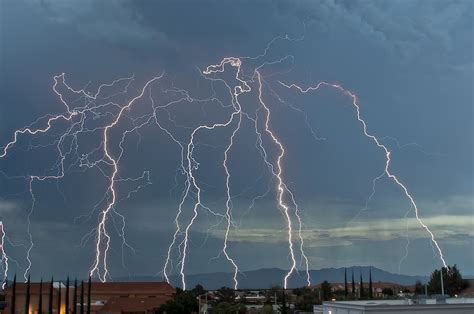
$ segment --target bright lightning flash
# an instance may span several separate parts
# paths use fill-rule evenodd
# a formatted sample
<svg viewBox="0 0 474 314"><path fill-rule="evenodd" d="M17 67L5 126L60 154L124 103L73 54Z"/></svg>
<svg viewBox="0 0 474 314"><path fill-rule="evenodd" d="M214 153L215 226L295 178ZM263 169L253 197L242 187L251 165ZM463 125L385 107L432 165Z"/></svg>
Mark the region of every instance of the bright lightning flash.
<svg viewBox="0 0 474 314"><path fill-rule="evenodd" d="M2 275L2 289L4 289L6 284L7 277L9 265L9 259L7 253L6 255L5 246L5 239L6 235L3 222L1 220L0 223L0 235L1 239L0 246L0 259Z"/></svg>
<svg viewBox="0 0 474 314"><path fill-rule="evenodd" d="M385 175L395 183L402 191L409 201L415 212L416 219L429 235L432 242L436 248L440 259L444 267L448 267L443 255L443 253L433 233L420 217L419 213L419 209L413 197L404 184L390 171L391 155L391 151L375 136L368 132L368 127L360 112L360 107L357 100L357 96L350 91L345 89L341 85L324 82L320 82L314 86L311 86L305 89L295 84L291 84L289 85L282 82L278 82L283 86L290 89L295 88L301 93L305 94L311 91L317 91L320 87L325 86L333 88L339 91L350 98L355 109L358 122L362 125L363 132L365 136L374 142L374 144L384 152L386 158L384 171ZM376 181L376 180L381 177L377 177L374 181L374 186Z"/></svg>
<svg viewBox="0 0 474 314"><path fill-rule="evenodd" d="M109 84L101 84L94 95L82 89L76 91L66 83L64 73L54 77L53 89L63 106L62 113L45 115L26 127L15 131L10 142L0 148L0 159L5 158L23 135L38 136L50 133L53 128L59 128L59 122L67 125L51 145L56 147L57 160L47 174L31 174L20 177L27 181L32 202L27 218L27 230L29 241L27 252L28 265L24 273L25 281L32 266L30 255L34 245L30 228L32 215L37 201L33 189L35 183L51 180L59 181L75 166L86 170L97 169L108 182L104 194L87 217L98 211L98 225L82 239L83 244L90 238L95 238L94 260L88 274L104 282L110 278L108 255L112 239L108 226L112 218L118 216L122 224L114 227L122 240L122 266L124 264L123 247L133 248L125 240L125 217L117 211L118 203L136 193L144 186L150 184L150 171L146 170L139 177L123 178L120 161L126 152L125 143L129 135L134 133L140 136L139 129L149 125L155 125L177 146L180 156L177 173L183 176L184 184L174 221L175 228L162 271L166 281L170 282L170 274L173 270L173 252L178 251L177 267L182 288L186 290L185 269L190 247L190 232L197 220L200 210L204 210L225 224L222 253L233 270L233 287L237 290L239 269L237 261L230 251L230 238L234 225L233 212L232 173L229 163L231 155L235 149L234 144L246 118L253 123L256 140L255 146L271 176L271 182L275 182L276 203L285 221L290 267L283 279L284 289L288 288L290 277L298 271L298 257L305 268L307 285L311 284L309 269L309 260L304 250L303 222L300 209L294 194L285 181L284 161L286 152L284 144L272 126L271 105L264 98L264 87L268 86L262 73L264 67L295 59L292 55L270 61L264 61L255 66L250 65L266 58L272 44L278 40L295 41L303 40L304 36L298 39L279 36L270 41L262 54L255 57L226 57L216 64L207 66L199 75L211 83L213 94L205 99L193 98L188 91L174 87L161 92L176 97L168 102L158 103L152 96L152 87L163 79L164 73L147 81L134 97L128 101L117 103L112 101L113 97L127 93L133 77L121 78ZM224 157L220 165L225 173L225 207L220 210L211 209L204 198L197 171L200 165L194 152L201 135L222 130L229 133L224 146ZM287 84L280 81L281 85L289 89L295 89L304 94L325 87L333 88L350 98L358 121L362 126L363 134L385 153L385 171L373 180L373 191L368 202L375 193L375 186L378 180L385 176L392 180L402 191L409 201L421 226L425 229L436 248L443 265L447 267L442 251L433 233L419 216L419 210L414 198L403 183L390 171L391 153L379 138L369 133L367 125L361 114L356 95L337 84L322 82L313 87L303 88L295 84ZM215 103L227 112L226 117L219 121L202 124L192 127L181 127L189 131L184 141L160 119L177 126L169 111L174 105L181 103ZM93 149L80 153L79 136L93 134L99 139ZM8 258L4 249L5 230L0 220L1 250L1 259L4 283L8 270ZM213 84L223 84L231 103L227 105L215 95ZM121 198L117 185L126 182L134 182L140 185ZM240 96L256 94L256 110L247 110ZM148 103L147 113L138 117L132 117L130 113L144 102ZM122 131L118 146L112 136L121 124L129 125ZM106 91L122 84L126 86L116 94L106 95ZM232 74L232 83L222 77L229 68ZM77 98L70 102L60 88ZM185 214L188 201L193 201L187 219ZM304 115L306 124L316 139L320 140L308 124L308 117ZM244 64L252 69L250 76L244 74ZM276 157L271 158L268 150L277 151ZM30 144L30 149L45 146ZM270 88L270 92L282 101L280 97ZM75 105L82 100L84 105Z"/></svg>

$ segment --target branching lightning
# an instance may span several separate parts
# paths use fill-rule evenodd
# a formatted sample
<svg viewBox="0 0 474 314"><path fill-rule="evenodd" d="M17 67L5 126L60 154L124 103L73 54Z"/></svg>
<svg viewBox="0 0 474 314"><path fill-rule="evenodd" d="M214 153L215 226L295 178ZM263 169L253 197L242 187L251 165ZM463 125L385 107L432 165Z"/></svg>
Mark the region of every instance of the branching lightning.
<svg viewBox="0 0 474 314"><path fill-rule="evenodd" d="M294 193L286 181L285 161L286 153L284 142L278 135L272 119L271 103L265 97L265 89L278 100L304 116L304 121L317 141L326 140L316 135L310 124L307 114L284 101L265 80L264 67L295 60L291 55L271 60L259 61L267 58L272 45L278 40L299 41L304 40L304 35L296 40L286 36L276 37L267 44L262 54L252 57L225 57L219 63L210 65L198 74L211 85L212 93L208 98L195 98L186 90L174 87L161 90L173 100L162 103L154 98L152 92L155 84L162 80L164 73L147 81L130 100L117 103L113 101L116 96L126 95L134 77L121 78L110 83L100 85L95 93L90 93L83 89L75 90L66 83L64 73L54 77L53 91L59 99L63 107L62 112L41 117L28 126L14 131L12 139L0 149L0 160L7 157L23 136L35 137L52 133L53 143L30 145L29 149L53 146L57 153L57 158L52 167L44 173L28 174L20 177L26 180L31 198L31 207L27 216L27 231L29 243L26 254L27 264L24 275L26 281L32 267L31 252L34 247L33 236L31 230L31 218L39 200L34 193L34 185L51 179L57 183L75 168L83 172L93 169L99 172L107 182L103 196L92 206L89 213L75 218L90 218L97 214L97 225L81 239L81 246L94 238L94 258L88 273L103 282L111 278L109 267L109 253L113 236L108 228L111 220L121 241L122 255L122 266L125 267L124 249L135 250L126 240L126 216L117 210L118 204L152 183L150 170L145 170L137 177L123 177L121 167L127 150L126 141L133 133L138 136L138 146L141 140L140 131L146 126L155 125L176 146L179 156L177 168L175 189L181 176L184 185L177 203L173 222L174 232L166 254L162 271L166 281L170 282L173 271L177 272L182 288L186 290L186 268L189 257L191 232L198 220L200 211L204 211L216 218L217 222L213 227L223 224L223 243L221 253L233 270L233 288L238 289L239 261L231 252L232 229L236 226L233 215L234 210L232 185L233 173L230 163L237 139L245 122L250 121L256 138L255 146L263 162L263 171L271 176L266 194L255 197L248 210L254 206L256 200L275 192L275 202L281 213L285 222L289 261L289 269L283 279L284 289L288 288L290 279L300 268L304 268L307 286L311 284L310 271L310 261L305 252L305 246L302 213ZM228 135L223 145L223 159L219 166L224 171L225 201L223 208L213 209L203 195L204 190L198 176L199 162L196 151L201 135L220 131ZM337 84L322 82L313 87L303 88L295 84L278 83L289 89L296 89L303 94L318 90L323 86L333 88L350 98L363 132L385 155L385 170L374 179L372 192L367 201L365 210L375 193L378 180L386 177L399 187L415 212L416 219L429 235L432 243L436 248L443 265L447 266L441 249L433 233L420 217L414 198L403 183L391 171L391 152L381 139L369 133L367 125L361 114L356 95ZM182 126L174 120L170 111L173 106L183 103L215 103L226 112L225 118L192 126ZM1 257L3 280L7 277L9 259L4 250L5 230L0 220ZM82 152L79 136L92 135L96 137L93 148ZM228 105L216 95L213 84L223 84L230 101ZM136 117L130 113L144 101L147 105L147 112ZM241 96L256 94L253 105L257 108L248 109ZM161 119L187 132L184 140ZM118 186L127 183L135 185L126 193L120 194ZM120 85L125 85L119 92L107 95L105 90L116 88ZM116 140L113 135L119 126L127 125ZM233 84L223 77L231 71ZM252 75L244 74L243 66L249 67ZM66 92L77 98L73 101L67 100ZM76 106L81 100L85 104Z"/></svg>
<svg viewBox="0 0 474 314"><path fill-rule="evenodd" d="M103 129L103 147L106 160L105 163L111 165L113 170L110 179L110 184L106 192L111 194L111 198L106 207L101 212L99 216L99 223L97 229L96 254L95 261L90 271L91 277L96 273L102 282L105 282L109 271L107 267L107 255L110 245L111 238L106 229L106 223L110 212L114 207L116 203L117 194L115 189L116 179L119 170L118 159L114 158L109 150L109 139L108 134L110 129L114 127L120 120L125 111L130 110L135 102L139 99L143 97L149 85L158 80L161 79L164 74L153 78L146 83L142 89L140 94L134 98L121 108L114 120ZM101 248L102 246L106 246L102 252Z"/></svg>
<svg viewBox="0 0 474 314"><path fill-rule="evenodd" d="M283 86L290 89L295 88L302 93L305 94L311 91L317 91L320 87L325 86L333 88L350 97L356 112L356 117L358 121L362 126L364 135L375 143L374 144L384 152L386 158L384 171L385 175L395 183L402 191L409 201L415 212L416 219L429 235L432 243L436 248L440 259L444 267L448 267L443 255L443 253L433 233L420 217L419 213L419 209L413 197L404 184L390 171L391 156L391 151L375 136L368 132L368 128L365 120L361 117L360 108L357 101L357 96L353 93L343 88L341 85L324 82L320 82L314 86L311 86L305 89L295 84L291 84L289 85L280 81L279 83ZM376 182L380 176L374 179L374 187Z"/></svg>
<svg viewBox="0 0 474 314"><path fill-rule="evenodd" d="M2 221L0 221L0 242L0 258L2 277L2 289L4 289L6 284L7 277L9 268L9 258L7 254L6 255L5 245L6 231L5 233L4 225Z"/></svg>

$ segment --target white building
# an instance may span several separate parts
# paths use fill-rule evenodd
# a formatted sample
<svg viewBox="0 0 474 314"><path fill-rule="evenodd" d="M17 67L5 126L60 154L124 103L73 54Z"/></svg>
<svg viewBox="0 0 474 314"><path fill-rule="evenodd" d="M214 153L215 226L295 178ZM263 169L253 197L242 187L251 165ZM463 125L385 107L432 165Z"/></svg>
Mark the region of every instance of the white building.
<svg viewBox="0 0 474 314"><path fill-rule="evenodd" d="M350 301L323 302L323 314L383 314L387 313L394 314L443 314L447 313L452 314L474 314L474 298L451 298L443 300L429 299L423 299L387 300Z"/></svg>

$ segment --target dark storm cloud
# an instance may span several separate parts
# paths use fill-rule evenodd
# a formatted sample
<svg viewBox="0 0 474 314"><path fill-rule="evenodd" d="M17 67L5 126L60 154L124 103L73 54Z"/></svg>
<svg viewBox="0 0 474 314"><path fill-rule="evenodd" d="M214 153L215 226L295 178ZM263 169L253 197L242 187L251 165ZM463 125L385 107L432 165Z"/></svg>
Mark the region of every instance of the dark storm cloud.
<svg viewBox="0 0 474 314"><path fill-rule="evenodd" d="M450 263L457 263L465 273L473 273L474 256L464 254L472 249L473 181L472 79L473 75L473 1L205 1L201 3L181 1L7 1L1 5L2 33L0 127L0 143L8 142L13 130L29 123L43 114L62 110L57 98L51 91L52 76L65 71L69 82L79 89L91 81L90 88L134 72L137 78L132 94L144 80L166 69L166 81L208 96L209 88L196 72L195 66L202 67L229 55L258 55L273 37L287 34L296 39L304 34L305 40L296 42L275 41L267 60L290 54L294 56L292 65L262 69L265 74L280 72L285 74L267 78L269 86L293 105L305 111L312 128L326 141L316 141L304 122L304 116L280 102L267 90L263 96L272 104L273 128L286 145L285 174L304 212L306 245L312 268L371 264L396 271L405 252L407 229L411 244L408 257L402 264L401 271L408 273L426 273L418 261L433 253L428 241L410 213L405 221L409 205L398 189L386 179L379 181L374 199L364 211L365 203L372 190L372 179L383 170L383 154L362 136L348 99L328 90L304 97L280 87L276 80L293 81L306 85L322 79L341 83L357 93L371 132L381 136L396 137L400 143L388 138L384 141L393 149L393 167L419 201L422 216L435 231ZM117 210L127 218L128 241L137 252L125 249L126 268L122 267L120 231L113 229L112 276L158 274L163 266L167 246L171 239L179 189L173 189L179 155L175 145L159 129L150 127L142 132L140 146L137 137L130 137L124 174L138 175L145 169L150 170L152 184L118 205ZM58 188L55 182L34 185L37 202L32 225L35 244L32 254L35 273L66 275L72 263L78 264L77 275L85 274L92 261L92 238L81 247L81 240L96 224L96 212L87 218L104 191L103 182L95 172L82 175L76 173L61 181ZM270 183L254 146L255 138L250 132L243 132L236 140L236 150L230 161L234 176L235 216L242 217L240 228L231 233L230 249L244 270L262 267L288 267L283 218L270 194L250 207L253 197L265 192ZM223 258L215 259L222 246L223 225L210 228L219 221L201 210L193 235L189 273L231 269ZM8 180L0 176L0 215L16 244L26 244L25 219L31 204L26 184L21 180ZM198 148L206 199L218 212L223 210L223 170L217 166L223 157L221 137L212 138L205 133ZM0 170L15 176L25 169L38 169L38 161L30 154L16 154L14 158L0 162ZM200 110L183 106L174 112L180 123L197 123L196 119L212 117L199 115ZM13 256L24 266L24 247L11 248ZM53 261L54 251L64 252L60 265ZM439 266L437 258L433 258L431 267ZM259 253L249 257L249 250Z"/></svg>

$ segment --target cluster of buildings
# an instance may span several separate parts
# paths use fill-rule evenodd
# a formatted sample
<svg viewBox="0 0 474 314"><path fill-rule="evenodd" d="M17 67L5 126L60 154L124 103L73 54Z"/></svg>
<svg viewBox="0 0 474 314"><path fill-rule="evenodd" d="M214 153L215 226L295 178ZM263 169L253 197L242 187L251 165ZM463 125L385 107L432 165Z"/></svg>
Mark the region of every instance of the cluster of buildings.
<svg viewBox="0 0 474 314"><path fill-rule="evenodd" d="M29 294L27 292L27 283L15 283L15 297L13 297L13 285L7 286L4 291L5 301L4 307L1 311L2 314L28 314L49 313L61 314L72 313L83 314L89 312L93 314L153 314L163 304L175 298L176 290L166 282L98 282L86 283L79 287L67 286L60 282L55 282L51 287L51 283L43 283L40 290L40 283L30 283ZM27 313L25 304L29 303L29 308ZM14 312L11 305L15 307Z"/></svg>
<svg viewBox="0 0 474 314"><path fill-rule="evenodd" d="M67 286L61 282L52 283L16 283L15 287L11 285L7 286L4 291L5 301L0 309L0 314L152 314L156 314L161 305L176 298L176 289L166 282L94 282ZM474 293L470 298L466 295L453 298L438 296L431 298L427 296L413 296L414 286L406 286L390 283L379 283L372 283L373 297L379 299L367 300L324 301L318 305L313 305L313 311L305 313L330 314L380 314L389 313L418 314L431 313L470 314L474 313ZM277 292L269 293L270 290L240 290L235 292L235 302L244 304L248 314L262 313L265 307L267 314L269 308L275 313L279 313L280 307ZM212 314L212 305L219 302L219 291L208 291L198 297L199 307L199 314ZM295 309L296 290L287 289L285 293L289 308ZM335 295L345 291L346 287L345 283L331 283L331 290ZM384 298L384 292L390 289L395 293L405 291L404 294L399 294L397 299ZM320 285L314 285L309 290L316 295L322 289ZM360 287L356 284L354 293L356 296ZM349 285L349 293L352 293L352 285Z"/></svg>
<svg viewBox="0 0 474 314"><path fill-rule="evenodd" d="M372 290L372 294L373 298L382 298L387 296L387 291L390 291L391 295L397 295L402 296L413 295L415 291L415 285L403 285L395 283L385 282L375 282L371 284ZM330 283L331 289L332 294L342 294L345 292L346 284L344 283ZM354 284L354 292L351 284L347 284L348 295L360 296L361 292L361 285L359 282ZM320 291L322 284L318 284L310 287L310 289ZM362 286L366 293L368 293L369 286L366 284Z"/></svg>

